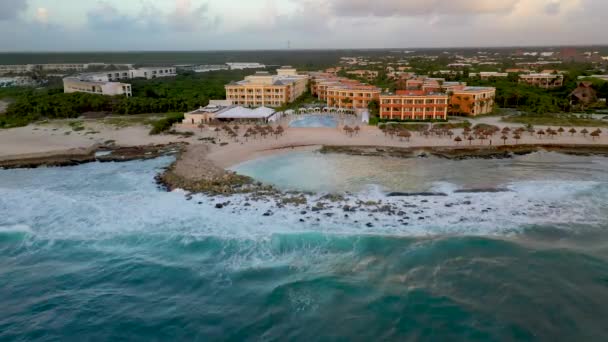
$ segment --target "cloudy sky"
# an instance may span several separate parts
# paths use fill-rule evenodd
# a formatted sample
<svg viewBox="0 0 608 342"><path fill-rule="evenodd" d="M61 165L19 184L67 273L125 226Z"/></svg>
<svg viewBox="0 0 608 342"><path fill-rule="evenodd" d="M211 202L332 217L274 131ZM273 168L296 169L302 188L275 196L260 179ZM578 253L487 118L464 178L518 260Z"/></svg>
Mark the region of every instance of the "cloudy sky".
<svg viewBox="0 0 608 342"><path fill-rule="evenodd" d="M607 44L608 20L602 20L608 9L608 0L0 0L0 51L180 50L269 49L284 49L290 40L292 48L397 48L420 47Z"/></svg>

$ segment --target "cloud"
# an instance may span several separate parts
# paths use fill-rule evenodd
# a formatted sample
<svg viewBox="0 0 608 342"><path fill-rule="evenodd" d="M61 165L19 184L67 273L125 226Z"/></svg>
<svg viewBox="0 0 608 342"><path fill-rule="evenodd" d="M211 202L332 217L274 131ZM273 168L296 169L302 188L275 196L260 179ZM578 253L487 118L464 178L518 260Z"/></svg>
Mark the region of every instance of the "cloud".
<svg viewBox="0 0 608 342"><path fill-rule="evenodd" d="M176 0L175 10L169 14L166 18L170 26L177 31L193 32L202 27L207 27L211 21L207 16L209 5L205 3L197 7L193 6L191 0ZM219 20L217 16L214 20Z"/></svg>
<svg viewBox="0 0 608 342"><path fill-rule="evenodd" d="M49 14L48 10L47 9L43 7L38 7L40 8L37 8L35 16L36 21L37 21L42 24L48 24Z"/></svg>
<svg viewBox="0 0 608 342"><path fill-rule="evenodd" d="M8 20L13 19L22 11L26 10L28 6L27 0L0 0L0 20Z"/></svg>
<svg viewBox="0 0 608 342"><path fill-rule="evenodd" d="M116 7L106 1L99 1L96 7L91 10L87 13L88 23L92 29L108 31L119 30L144 31L148 32L153 31L157 32L164 31L194 32L202 28L207 28L212 25L217 25L218 18L210 19L207 14L209 6L205 3L197 7L193 6L191 0L175 0L175 9L168 13L165 13L150 2L143 2L139 13L135 15L129 15L121 13Z"/></svg>
<svg viewBox="0 0 608 342"><path fill-rule="evenodd" d="M387 0L370 2L369 0L333 0L330 5L333 13L337 16L355 16L402 17L410 17L431 15L435 14L444 15L497 14L502 14L511 12L520 0L408 0Z"/></svg>
<svg viewBox="0 0 608 342"><path fill-rule="evenodd" d="M559 14L561 5L559 1L555 1L548 3L545 7L545 13L553 15L558 14Z"/></svg>

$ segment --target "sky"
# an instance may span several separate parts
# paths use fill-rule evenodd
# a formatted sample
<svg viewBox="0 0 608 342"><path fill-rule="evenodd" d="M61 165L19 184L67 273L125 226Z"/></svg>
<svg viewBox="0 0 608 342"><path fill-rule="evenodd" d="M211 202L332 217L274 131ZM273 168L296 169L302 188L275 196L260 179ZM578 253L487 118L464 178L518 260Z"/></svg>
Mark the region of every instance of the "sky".
<svg viewBox="0 0 608 342"><path fill-rule="evenodd" d="M289 45L294 49L395 48L481 46L586 45L593 44L608 44L608 20L601 20L608 9L608 0L0 0L0 51L60 51L219 50L284 49Z"/></svg>

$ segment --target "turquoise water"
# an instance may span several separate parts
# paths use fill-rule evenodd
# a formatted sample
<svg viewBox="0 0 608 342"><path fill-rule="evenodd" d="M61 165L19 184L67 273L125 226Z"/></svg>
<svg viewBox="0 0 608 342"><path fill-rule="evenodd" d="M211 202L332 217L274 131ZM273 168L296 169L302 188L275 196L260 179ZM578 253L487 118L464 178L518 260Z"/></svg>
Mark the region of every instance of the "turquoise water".
<svg viewBox="0 0 608 342"><path fill-rule="evenodd" d="M170 158L122 163L88 164L74 167L0 171L0 341L97 341L120 340L146 341L289 340L460 340L483 341L522 340L603 340L608 333L605 318L608 314L608 187L601 159L546 156L534 156L511 161L479 161L475 167L468 161L446 165L441 161L425 160L441 166L441 171L427 172L428 179L400 185L404 188L441 188L448 196L393 200L405 210L425 210L431 213L426 220L396 226L394 216L379 217L371 229L337 211L333 217L299 224L300 208L275 209L273 217L262 216L272 203L256 202L244 207L246 199L231 198L232 204L220 210L213 205L223 199L195 196L189 201L182 192L165 193L154 184L154 175L171 162ZM483 182L479 179L468 183L453 175L483 168L501 171L502 176L493 176L492 184L509 186L510 192L490 194L458 194L455 189ZM375 158L375 162L345 160L356 166L388 164L387 172L402 172L403 164ZM350 185L362 184L356 198L383 198L383 191L349 179ZM376 177L383 188L398 183L393 176ZM471 203L468 209L445 206L465 200ZM451 215L466 215L471 221L450 220ZM308 161L319 156L284 156ZM427 170L434 164L415 166Z"/></svg>
<svg viewBox="0 0 608 342"><path fill-rule="evenodd" d="M336 128L338 124L336 118L330 115L303 115L302 117L294 120L289 124L289 127L298 128Z"/></svg>

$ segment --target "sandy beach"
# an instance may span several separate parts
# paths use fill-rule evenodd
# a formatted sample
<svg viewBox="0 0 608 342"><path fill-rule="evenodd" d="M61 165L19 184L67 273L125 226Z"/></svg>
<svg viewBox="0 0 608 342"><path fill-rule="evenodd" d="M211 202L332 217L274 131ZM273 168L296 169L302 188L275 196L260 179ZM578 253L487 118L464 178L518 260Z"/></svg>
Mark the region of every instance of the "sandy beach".
<svg viewBox="0 0 608 342"><path fill-rule="evenodd" d="M191 132L195 135L186 138L179 135L148 135L149 127L142 125L117 127L93 120L84 122L84 129L76 131L66 122L54 122L4 130L0 130L0 161L25 157L66 153L85 150L97 145L110 142L118 146L135 146L181 142L187 142L193 151L180 161L195 169L198 164L211 164L215 167L229 168L243 162L264 156L296 150L315 150L324 145L339 146L418 147L474 147L491 146L501 146L505 144L500 138L502 134L498 133L489 140L462 141L459 145L452 139L463 134L462 129L453 130L454 137L425 136L414 132L408 142L397 137L391 138L375 127L363 126L358 134L348 135L338 128L289 128L284 125L285 131L282 136L261 138L243 137L246 127L240 127L236 140L223 132L214 132L212 127L201 129L191 126L178 126L177 130L183 132ZM517 143L510 133L506 145L527 145L531 144L556 145L608 145L608 137L605 132L598 138L593 139L588 135L563 133L554 137L539 137L526 132L521 135L521 139ZM502 123L496 118L485 118L478 120L472 120L473 124L484 123L493 124L501 128L508 127L514 129L522 126ZM591 133L596 127L586 127ZM538 126L536 130L549 128ZM576 127L577 131L581 131L584 127ZM215 139L215 144L208 142Z"/></svg>

